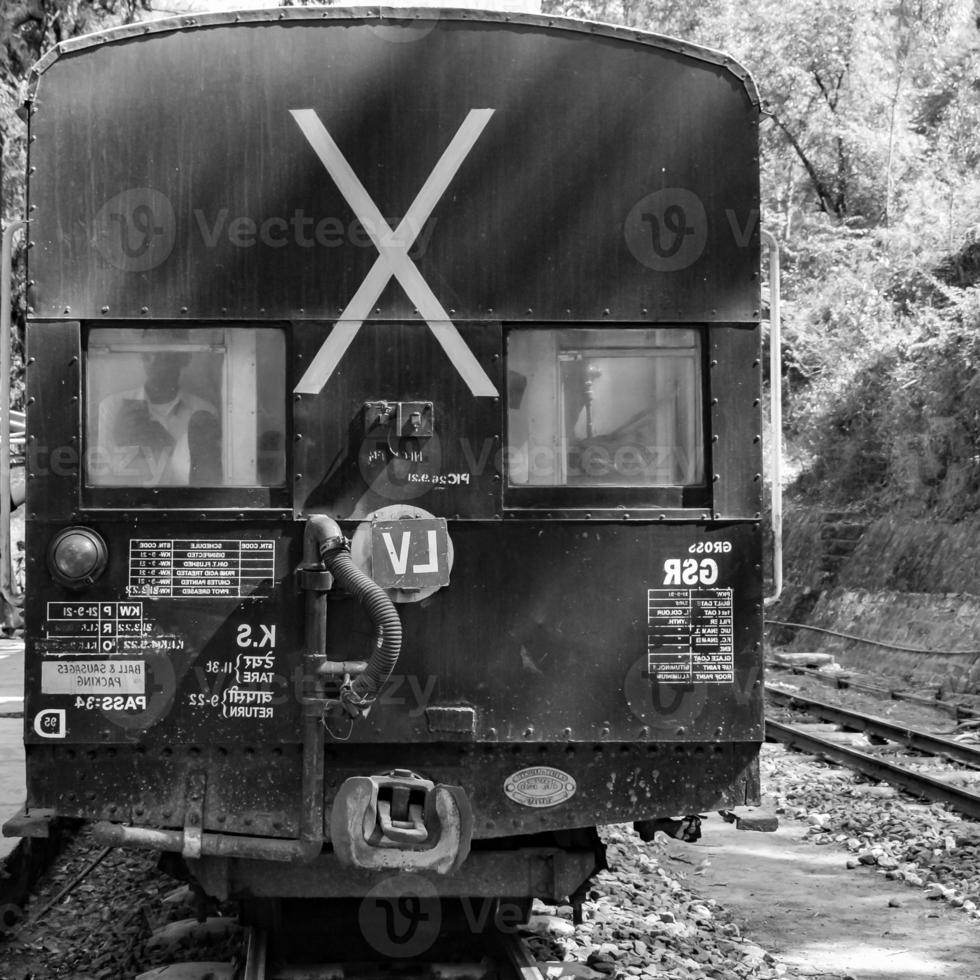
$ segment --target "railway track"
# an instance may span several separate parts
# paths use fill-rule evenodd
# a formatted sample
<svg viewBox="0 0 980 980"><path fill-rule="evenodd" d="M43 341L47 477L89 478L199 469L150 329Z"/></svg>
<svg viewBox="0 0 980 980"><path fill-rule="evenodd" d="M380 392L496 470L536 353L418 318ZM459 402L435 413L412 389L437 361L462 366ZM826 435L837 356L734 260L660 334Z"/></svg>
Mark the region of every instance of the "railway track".
<svg viewBox="0 0 980 980"><path fill-rule="evenodd" d="M418 903L394 897L379 905L367 899L325 903L314 900L291 903L275 927L249 926L241 932L241 951L234 959L174 963L139 974L135 980L375 980L380 977L401 980L544 980L543 972L517 930L497 922L495 900L477 900L468 910L479 914L466 916L465 902L429 900ZM193 931L196 924L189 920L176 925ZM215 920L216 925L236 926L227 920Z"/></svg>
<svg viewBox="0 0 980 980"><path fill-rule="evenodd" d="M523 940L515 934L491 930L478 936L468 935L465 945L467 952L463 958L435 959L424 957L409 961L387 960L361 960L353 962L273 963L269 953L273 941L266 930L250 929L247 936L247 951L245 963L238 973L228 974L229 980L346 980L363 980L380 977L396 977L400 980L544 980L544 975ZM145 975L139 980L156 980ZM161 980L166 980L166 974L161 974Z"/></svg>
<svg viewBox="0 0 980 980"><path fill-rule="evenodd" d="M856 680L845 674L832 673L812 667L796 664L791 665L767 658L765 665L767 672L778 671L810 677L819 682L839 690L850 690L885 700L906 701L910 703L936 709L949 714L956 720L977 718L980 713L975 707L959 702L944 700L942 688L937 688L935 695L931 697L900 689L871 684Z"/></svg>
<svg viewBox="0 0 980 980"><path fill-rule="evenodd" d="M860 772L868 777L888 782L921 798L943 802L958 812L975 819L980 819L980 795L971 787L980 787L980 749L930 732L900 725L791 692L768 687L767 696L771 704L804 711L814 719L819 719L825 724L810 722L795 724L766 715L766 736L768 740L782 742L800 750L820 756ZM904 750L919 755L908 757L906 766L883 757ZM866 747L856 748L853 733L863 733L871 740ZM928 773L919 770L924 761L929 767ZM828 730L828 725L837 727L837 731ZM929 759L936 760L938 764L930 764Z"/></svg>

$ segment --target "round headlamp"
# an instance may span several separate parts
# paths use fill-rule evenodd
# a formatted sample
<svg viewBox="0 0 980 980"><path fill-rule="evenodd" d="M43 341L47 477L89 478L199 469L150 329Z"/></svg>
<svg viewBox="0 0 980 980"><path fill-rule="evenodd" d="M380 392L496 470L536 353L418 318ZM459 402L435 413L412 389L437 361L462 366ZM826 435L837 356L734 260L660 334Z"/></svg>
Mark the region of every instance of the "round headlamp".
<svg viewBox="0 0 980 980"><path fill-rule="evenodd" d="M108 557L107 547L102 537L92 529L81 527L71 527L58 532L50 543L47 556L50 573L57 582L69 588L79 588L92 583L103 573L107 565Z"/></svg>

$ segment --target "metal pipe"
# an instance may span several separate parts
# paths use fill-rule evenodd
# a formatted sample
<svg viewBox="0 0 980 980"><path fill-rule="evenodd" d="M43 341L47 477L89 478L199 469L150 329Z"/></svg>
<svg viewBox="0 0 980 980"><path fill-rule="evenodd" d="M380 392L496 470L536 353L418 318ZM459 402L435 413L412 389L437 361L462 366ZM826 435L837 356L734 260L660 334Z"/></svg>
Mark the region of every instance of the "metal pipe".
<svg viewBox="0 0 980 980"><path fill-rule="evenodd" d="M770 432L771 490L771 517L773 536L773 593L764 600L768 604L773 603L780 597L783 587L783 560L782 449L781 354L780 261L779 244L772 234L763 230L761 235L769 250L770 320L770 386L771 408Z"/></svg>
<svg viewBox="0 0 980 980"><path fill-rule="evenodd" d="M302 783L300 809L300 838L305 841L318 841L322 844L324 836L324 734L323 716L326 704L324 679L319 672L320 665L326 661L325 646L327 611L326 591L306 589L307 615L307 648L303 656L302 737ZM313 623L315 613L318 622Z"/></svg>
<svg viewBox="0 0 980 980"><path fill-rule="evenodd" d="M4 229L0 249L0 327L0 593L11 606L23 605L23 596L18 591L14 580L11 547L11 489L10 452L10 376L12 361L10 332L11 326L12 278L11 264L13 236L27 227L27 221L22 220L13 222Z"/></svg>
<svg viewBox="0 0 980 980"><path fill-rule="evenodd" d="M303 748L302 795L300 817L300 838L303 843L315 843L318 852L324 841L324 740L323 707L318 703L308 703L303 704Z"/></svg>
<svg viewBox="0 0 980 980"><path fill-rule="evenodd" d="M201 855L206 856L305 863L317 858L322 848L322 841L286 840L274 838L254 837L225 834L204 833L201 837ZM126 826L103 821L95 824L94 833L97 841L105 846L125 846L145 849L183 853L185 844L185 832L181 830L167 830L154 828Z"/></svg>
<svg viewBox="0 0 980 980"><path fill-rule="evenodd" d="M327 662L327 644L328 592L332 585L332 576L323 568L322 551L329 541L339 546L346 540L338 523L321 515L307 519L304 534L304 554L300 574L301 583L306 594L304 668L302 792L300 820L300 837L302 841L323 843L325 837L324 814L324 744L325 738L324 713L326 706L326 682L321 669ZM307 686L313 689L306 694Z"/></svg>

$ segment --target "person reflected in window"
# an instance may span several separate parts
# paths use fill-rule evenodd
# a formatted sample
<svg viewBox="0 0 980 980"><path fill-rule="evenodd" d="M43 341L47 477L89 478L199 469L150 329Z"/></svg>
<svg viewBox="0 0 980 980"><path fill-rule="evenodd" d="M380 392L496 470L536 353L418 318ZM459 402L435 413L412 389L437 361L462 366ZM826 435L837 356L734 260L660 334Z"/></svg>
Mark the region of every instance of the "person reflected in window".
<svg viewBox="0 0 980 980"><path fill-rule="evenodd" d="M140 355L145 378L143 386L108 396L99 404L98 419L99 444L107 470L105 483L134 486L159 486L170 485L213 486L221 484L221 430L217 412L212 404L181 387L181 374L193 358L192 352L162 349L145 351Z"/></svg>

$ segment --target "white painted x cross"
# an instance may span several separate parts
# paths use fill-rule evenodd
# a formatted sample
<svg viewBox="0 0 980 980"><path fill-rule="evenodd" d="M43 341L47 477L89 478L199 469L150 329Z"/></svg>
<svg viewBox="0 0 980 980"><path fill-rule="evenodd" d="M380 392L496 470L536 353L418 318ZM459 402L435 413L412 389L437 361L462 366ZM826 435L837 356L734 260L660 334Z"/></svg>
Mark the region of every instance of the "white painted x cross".
<svg viewBox="0 0 980 980"><path fill-rule="evenodd" d="M395 230L390 227L313 109L291 110L291 114L378 250L378 258L295 388L297 394L319 394L391 278L397 279L474 395L492 397L499 394L494 384L469 348L408 254L417 235L492 116L494 109L472 109L457 132Z"/></svg>

